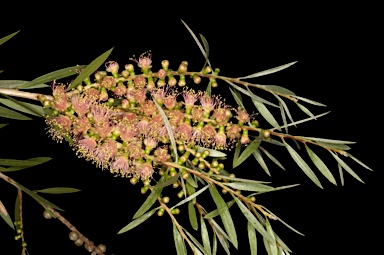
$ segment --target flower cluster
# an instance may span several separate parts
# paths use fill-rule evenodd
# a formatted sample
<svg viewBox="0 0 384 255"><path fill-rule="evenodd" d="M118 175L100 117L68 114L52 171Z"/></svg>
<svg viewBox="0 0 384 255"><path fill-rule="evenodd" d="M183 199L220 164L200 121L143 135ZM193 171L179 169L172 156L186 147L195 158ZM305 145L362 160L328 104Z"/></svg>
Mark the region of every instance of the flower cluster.
<svg viewBox="0 0 384 255"><path fill-rule="evenodd" d="M178 146L186 146L192 150L196 151L198 146L220 150L224 150L232 147L234 143L240 139L243 144L247 144L249 140L246 130L242 131L242 125L250 121L248 113L241 109L235 110L224 102L218 97L211 96L204 92L191 90L185 87L179 92L175 87L177 81L174 76L179 76L178 86L185 86L185 78L181 73L186 71L187 65L185 61L180 65L178 73L168 69L168 61L162 61L163 68L156 73L152 73L150 55L145 55L136 60L143 73L136 76L133 65L128 64L119 75L119 65L112 61L106 63L106 71L99 71L95 73L94 83L88 81L71 90L66 89L65 85L57 85L53 87L53 102L44 102L44 106L52 111L46 121L50 128L49 133L56 140L60 142L64 139L70 142L76 151L77 155L93 162L100 167L118 175L146 181L152 177L155 168L161 167L164 162L173 161L173 153L167 126L172 130L172 134ZM199 83L198 74L192 76L194 83ZM162 117L167 116L166 123Z"/></svg>

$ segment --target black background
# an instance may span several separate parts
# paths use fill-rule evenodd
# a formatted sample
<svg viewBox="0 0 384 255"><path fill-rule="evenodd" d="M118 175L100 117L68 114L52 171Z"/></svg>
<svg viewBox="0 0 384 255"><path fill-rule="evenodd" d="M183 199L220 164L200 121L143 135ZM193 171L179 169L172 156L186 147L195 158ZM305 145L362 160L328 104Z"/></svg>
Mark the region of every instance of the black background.
<svg viewBox="0 0 384 255"><path fill-rule="evenodd" d="M307 105L316 114L331 110L329 115L289 130L291 134L356 141L351 153L375 170L369 172L351 160L345 160L367 184L361 184L345 172L345 187L335 187L317 173L325 189L319 189L306 177L283 149L273 147L269 149L287 168L286 173L268 161L273 178L268 177L252 158L233 171L237 176L269 181L276 185L302 184L293 189L263 195L257 200L307 236L303 237L292 232L276 221L274 229L295 254L372 254L381 249L380 235L383 225L381 203L382 199L381 148L381 110L378 74L382 54L379 49L378 20L375 15L375 7L310 5L306 6L273 6L267 7L242 5L201 7L169 5L161 8L130 4L120 6L111 2L80 10L76 4L66 11L62 6L51 10L30 6L3 8L0 37L21 29L17 36L0 47L0 69L4 69L0 79L30 80L52 71L78 64L87 64L111 47L115 47L109 59L118 61L122 65L132 62L128 59L151 49L154 70L158 69L163 58L169 60L174 69L184 60L189 61L189 70L199 70L204 63L204 59L194 41L179 19L184 20L196 34L202 33L210 43L211 53L210 60L214 67L220 67L222 76L239 77L297 60L297 64L281 72L255 79L255 83L280 85L293 91L297 94L326 104L327 108ZM33 121L11 121L0 118L0 123L12 123L1 130L0 158L22 158L53 156L53 160L41 166L9 174L14 179L31 189L59 186L79 187L83 192L69 195L45 195L46 198L65 209L64 216L95 243L104 243L107 247L107 254L175 254L171 222L167 216L160 218L154 216L138 227L122 235L115 234L129 222L146 197L140 194L140 185L132 186L127 179L116 178L107 172L96 168L90 163L77 158L69 146L55 143L47 136L44 122L41 118ZM30 254L87 254L84 248L76 247L68 238L68 229L58 221L43 219L41 207L28 197L24 195L24 219L25 235ZM20 243L13 240L14 232L4 224L0 223L0 254L20 254ZM239 252L231 247L232 254L249 254L245 220L236 207L231 210L239 237ZM5 182L0 183L0 198L12 215L16 191ZM213 92L227 98L227 102L233 104L226 84L221 82ZM328 164L338 178L337 165L327 152L316 151ZM190 230L186 208L182 207L177 219ZM289 104L294 120L306 117L294 105ZM212 209L212 199L208 196L201 196L201 203ZM169 191L172 203L178 201L173 191ZM265 254L261 242L258 254ZM51 93L47 88L43 93ZM226 254L221 249L218 254Z"/></svg>

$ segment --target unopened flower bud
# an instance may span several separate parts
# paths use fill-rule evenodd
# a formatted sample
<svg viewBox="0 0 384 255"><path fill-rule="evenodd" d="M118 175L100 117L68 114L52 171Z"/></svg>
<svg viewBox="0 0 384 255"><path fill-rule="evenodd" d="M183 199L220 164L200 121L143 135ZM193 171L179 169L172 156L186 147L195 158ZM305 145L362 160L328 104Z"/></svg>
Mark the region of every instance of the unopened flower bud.
<svg viewBox="0 0 384 255"><path fill-rule="evenodd" d="M201 81L201 77L196 74L193 75L193 80L195 84L199 84Z"/></svg>
<svg viewBox="0 0 384 255"><path fill-rule="evenodd" d="M164 208L160 208L157 212L157 215L161 217L162 216L164 215L164 210L165 212Z"/></svg>
<svg viewBox="0 0 384 255"><path fill-rule="evenodd" d="M46 209L43 213L44 218L47 219L51 219L52 217L50 213L49 213Z"/></svg>
<svg viewBox="0 0 384 255"><path fill-rule="evenodd" d="M78 239L75 241L75 245L80 246L82 246L84 243L82 239Z"/></svg>
<svg viewBox="0 0 384 255"><path fill-rule="evenodd" d="M126 70L130 72L133 71L134 71L134 66L131 64L126 64L125 67Z"/></svg>
<svg viewBox="0 0 384 255"><path fill-rule="evenodd" d="M171 211L172 214L179 214L180 212L181 211L177 208L173 209Z"/></svg>
<svg viewBox="0 0 384 255"><path fill-rule="evenodd" d="M168 81L168 85L171 86L175 86L177 84L177 80L173 77L169 77Z"/></svg>
<svg viewBox="0 0 384 255"><path fill-rule="evenodd" d="M106 252L106 246L104 244L100 244L97 246L103 254L104 253Z"/></svg>
<svg viewBox="0 0 384 255"><path fill-rule="evenodd" d="M263 130L262 133L263 137L268 140L270 137L270 131L268 130Z"/></svg>
<svg viewBox="0 0 384 255"><path fill-rule="evenodd" d="M69 234L69 236L70 240L75 241L79 238L78 233L73 231L72 230Z"/></svg>
<svg viewBox="0 0 384 255"><path fill-rule="evenodd" d="M161 203L168 203L170 200L170 198L166 196L167 197L163 197L161 201L163 202Z"/></svg>
<svg viewBox="0 0 384 255"><path fill-rule="evenodd" d="M162 68L166 71L168 71L169 63L169 61L168 60L164 60L161 62Z"/></svg>

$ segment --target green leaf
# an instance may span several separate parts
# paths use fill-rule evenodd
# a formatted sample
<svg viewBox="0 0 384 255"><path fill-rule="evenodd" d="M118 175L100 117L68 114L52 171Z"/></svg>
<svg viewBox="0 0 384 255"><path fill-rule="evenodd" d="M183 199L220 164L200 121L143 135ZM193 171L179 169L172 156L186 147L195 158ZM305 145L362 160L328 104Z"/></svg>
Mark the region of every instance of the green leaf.
<svg viewBox="0 0 384 255"><path fill-rule="evenodd" d="M30 82L29 81L19 80L0 80L0 88L7 88L9 89L22 88L20 87L26 84ZM49 87L48 85L44 84L37 84L33 86L29 86L28 88L23 88L25 89L29 89L40 88Z"/></svg>
<svg viewBox="0 0 384 255"><path fill-rule="evenodd" d="M275 186L272 190L260 192L254 193L251 195L256 195L265 193L270 192L277 191L290 188L296 187L300 185L301 184L291 184L293 185L288 185L276 187Z"/></svg>
<svg viewBox="0 0 384 255"><path fill-rule="evenodd" d="M146 200L138 210L133 217L133 219L135 219L139 217L148 211L149 208L155 203L157 199L160 195L162 190L162 188L154 188L151 193L147 198Z"/></svg>
<svg viewBox="0 0 384 255"><path fill-rule="evenodd" d="M336 180L335 179L332 174L328 168L320 158L306 145L305 146L308 153L308 154L312 161L322 174L333 184L337 186Z"/></svg>
<svg viewBox="0 0 384 255"><path fill-rule="evenodd" d="M271 176L271 175L267 166L263 158L261 153L260 153L259 149L258 149L254 151L253 154L255 158L266 173L270 176Z"/></svg>
<svg viewBox="0 0 384 255"><path fill-rule="evenodd" d="M264 237L269 241L273 242L273 237L265 230L263 226L256 218L252 213L238 198L234 198L238 206L243 214L256 230Z"/></svg>
<svg viewBox="0 0 384 255"><path fill-rule="evenodd" d="M213 174L210 176L216 177L218 179L224 179L232 181L244 182L261 183L267 184L272 182L261 181L246 179L242 178L232 177L223 175L219 175Z"/></svg>
<svg viewBox="0 0 384 255"><path fill-rule="evenodd" d="M230 255L229 246L229 245L225 238L219 233L218 234L216 229L215 228L215 232L218 238L220 243L225 251L226 251L227 255Z"/></svg>
<svg viewBox="0 0 384 255"><path fill-rule="evenodd" d="M208 255L208 253L197 239L185 229L183 227L183 229L186 234L192 241L196 246L194 247L195 251L196 252L198 253L196 254L203 254L199 251L202 251L204 255Z"/></svg>
<svg viewBox="0 0 384 255"><path fill-rule="evenodd" d="M364 183L361 179L347 164L335 154L332 151L331 153L332 155L336 160L342 167L344 169L351 175L356 179L361 182Z"/></svg>
<svg viewBox="0 0 384 255"><path fill-rule="evenodd" d="M3 123L5 124L0 124L0 128L2 128L8 125L8 123Z"/></svg>
<svg viewBox="0 0 384 255"><path fill-rule="evenodd" d="M233 163L233 168L237 167L238 166L242 163L257 149L260 144L262 140L261 140L258 138L257 138L250 143L248 145L238 158Z"/></svg>
<svg viewBox="0 0 384 255"><path fill-rule="evenodd" d="M272 139L264 140L262 141L275 145L284 147L286 146L282 143L276 140L271 138Z"/></svg>
<svg viewBox="0 0 384 255"><path fill-rule="evenodd" d="M266 229L269 234L273 237L273 242L269 242L269 246L271 253L271 255L278 255L278 251L275 238L275 234L272 228L268 219L266 219Z"/></svg>
<svg viewBox="0 0 384 255"><path fill-rule="evenodd" d="M20 221L20 199L19 192L16 197L15 205L14 216L14 221Z"/></svg>
<svg viewBox="0 0 384 255"><path fill-rule="evenodd" d="M218 209L216 209L212 211L204 216L204 218L209 219L213 218L219 215L219 213ZM232 206L235 202L236 201L232 200L231 201L226 203L228 207L229 208L233 207Z"/></svg>
<svg viewBox="0 0 384 255"><path fill-rule="evenodd" d="M278 130L281 131L281 129L278 123L274 117L263 103L256 100L252 99L252 101L259 112L264 118L268 123Z"/></svg>
<svg viewBox="0 0 384 255"><path fill-rule="evenodd" d="M69 89L73 88L80 84L87 78L92 74L104 63L111 53L113 49L112 47L111 49L110 49L98 57L94 60L87 66L85 67L77 77L71 84Z"/></svg>
<svg viewBox="0 0 384 255"><path fill-rule="evenodd" d="M200 219L201 231L202 240L205 251L209 254L207 255L211 255L211 250L210 239L208 231L204 220L204 217L201 215Z"/></svg>
<svg viewBox="0 0 384 255"><path fill-rule="evenodd" d="M281 128L285 128L290 126L300 124L311 120L316 119L325 115L331 112L329 111L315 116L314 117L310 117L305 119L290 123L291 124L286 124L286 123L285 121L284 126L281 126ZM272 131L276 130L275 129L274 127L273 129L269 129Z"/></svg>
<svg viewBox="0 0 384 255"><path fill-rule="evenodd" d="M233 87L242 93L258 101L275 107L278 108L278 106L277 105L270 102L264 99L257 96L253 93L242 88L227 80L224 80L228 83Z"/></svg>
<svg viewBox="0 0 384 255"><path fill-rule="evenodd" d="M196 192L192 195L189 196L178 203L169 209L172 209L177 207L185 203L190 201L195 198L203 192L208 188L209 188L209 185L206 185L205 187Z"/></svg>
<svg viewBox="0 0 384 255"><path fill-rule="evenodd" d="M189 218L191 225L194 230L197 230L198 229L198 225L196 213L194 206L194 205L191 200L188 204L188 210Z"/></svg>
<svg viewBox="0 0 384 255"><path fill-rule="evenodd" d="M177 253L177 255L187 255L187 253L184 241L175 224L173 224L173 233L175 245Z"/></svg>
<svg viewBox="0 0 384 255"><path fill-rule="evenodd" d="M247 222L248 236L250 247L251 255L257 255L257 238L255 229L252 224L249 221Z"/></svg>
<svg viewBox="0 0 384 255"><path fill-rule="evenodd" d="M237 250L238 246L237 236L234 224L231 216L229 212L229 209L227 205L214 186L210 186L209 190L210 190L211 195L218 209L221 218L225 229L229 237L231 242Z"/></svg>
<svg viewBox="0 0 384 255"><path fill-rule="evenodd" d="M202 40L206 54L207 58L206 56L206 60L203 68L203 70L208 62L209 56L209 46L208 42L205 37L201 34L199 34L201 40Z"/></svg>
<svg viewBox="0 0 384 255"><path fill-rule="evenodd" d="M51 194L64 194L71 193L80 192L81 190L75 188L65 187L56 187L52 188L48 188L39 190L34 190L37 192Z"/></svg>
<svg viewBox="0 0 384 255"><path fill-rule="evenodd" d="M81 69L85 67L86 66L71 66L73 67L68 67L63 69L57 70L41 76L19 87L21 89L25 89L34 87L37 85L39 85L50 82L67 77L77 74Z"/></svg>
<svg viewBox="0 0 384 255"><path fill-rule="evenodd" d="M288 95L295 95L295 93L283 87L275 85L258 85L264 87L274 92L275 92Z"/></svg>
<svg viewBox="0 0 384 255"><path fill-rule="evenodd" d="M263 206L262 205L263 209L264 209L269 213L274 216L276 220L278 220L282 223L287 227L293 231L294 232L300 235L305 236L305 235L300 232L299 231L295 229L291 226L285 222L280 218L278 217L272 212L267 208Z"/></svg>
<svg viewBox="0 0 384 255"><path fill-rule="evenodd" d="M169 136L171 143L176 158L175 162L178 162L178 155L176 143L173 134L172 129L168 120L168 118L160 105L154 99L151 101L153 101L158 109L161 116L163 120Z"/></svg>
<svg viewBox="0 0 384 255"><path fill-rule="evenodd" d="M233 164L232 162L233 166L238 159L240 154L241 148L241 143L240 139L237 143L234 154L233 159Z"/></svg>
<svg viewBox="0 0 384 255"><path fill-rule="evenodd" d="M284 141L283 141L289 153L293 159L302 170L318 187L323 188L320 182L314 173L310 168L308 165L294 149L288 144Z"/></svg>
<svg viewBox="0 0 384 255"><path fill-rule="evenodd" d="M232 95L238 105L241 109L245 109L245 108L242 102L241 94L239 94L239 92L235 90L233 90L230 88L229 88Z"/></svg>
<svg viewBox="0 0 384 255"><path fill-rule="evenodd" d="M142 223L152 216L158 209L160 207L158 207L146 213L140 217L134 220L120 230L117 234L121 234L126 232L134 228Z"/></svg>
<svg viewBox="0 0 384 255"><path fill-rule="evenodd" d="M266 75L280 71L289 67L298 62L296 60L295 62L291 62L287 64L286 64L276 67L262 71L255 73L244 77L236 78L239 79L245 79L258 77Z"/></svg>
<svg viewBox="0 0 384 255"><path fill-rule="evenodd" d="M9 119L26 120L32 120L32 119L24 115L17 112L4 107L0 106L0 117L11 118Z"/></svg>
<svg viewBox="0 0 384 255"><path fill-rule="evenodd" d="M290 113L289 109L283 99L280 98L280 96L273 94L279 101L280 105L282 105L283 109L284 107L285 112L290 120L292 124L293 123L295 122L294 121ZM297 125L293 124L294 125L296 126Z"/></svg>
<svg viewBox="0 0 384 255"><path fill-rule="evenodd" d="M20 30L4 37L0 38L0 45L4 44L5 42L9 40L13 37L18 33L20 32Z"/></svg>
<svg viewBox="0 0 384 255"><path fill-rule="evenodd" d="M313 137L309 137L301 136L301 138L307 139L312 141L325 143L330 144L354 144L357 142L348 141L336 140L320 138Z"/></svg>
<svg viewBox="0 0 384 255"><path fill-rule="evenodd" d="M350 154L348 153L346 154L356 162L365 168L371 171L374 171L362 162ZM0 127L1 129L1 125Z"/></svg>
<svg viewBox="0 0 384 255"><path fill-rule="evenodd" d="M11 218L10 217L4 205L0 199L0 215L7 224L13 229L15 229Z"/></svg>
<svg viewBox="0 0 384 255"><path fill-rule="evenodd" d="M344 186L344 177L342 168L340 164L338 164L338 168L341 182L341 185Z"/></svg>
<svg viewBox="0 0 384 255"><path fill-rule="evenodd" d="M209 66L211 66L210 62L208 58L208 55L203 48L203 47L200 42L196 36L186 23L182 20L181 21L190 33L198 46L204 57L207 62L208 62ZM204 41L203 42L204 44Z"/></svg>
<svg viewBox="0 0 384 255"><path fill-rule="evenodd" d="M280 129L283 128L285 128L285 131L288 135L288 126L289 126L287 122L286 115L283 105L279 102L280 111L282 119L284 126L280 127ZM270 130L273 131L275 129L277 128L275 128Z"/></svg>
<svg viewBox="0 0 384 255"><path fill-rule="evenodd" d="M40 203L45 204L45 206L49 206L55 209L62 211L64 211L64 210L52 203L47 200L34 192L28 189L20 184L16 182L13 183L16 184L19 189L20 189L33 198Z"/></svg>
<svg viewBox="0 0 384 255"><path fill-rule="evenodd" d="M312 100L305 98L294 95L291 96L293 97L303 101L313 105L326 107L326 105Z"/></svg>
<svg viewBox="0 0 384 255"><path fill-rule="evenodd" d="M265 153L270 160L271 158L271 162L272 160L276 165L280 167L281 169L286 170L278 160L273 156L264 148L259 146L259 149Z"/></svg>
<svg viewBox="0 0 384 255"><path fill-rule="evenodd" d="M1 103L8 107L16 110L21 112L37 116L42 117L44 116L44 111L42 106L37 105L29 103L23 102L13 99L6 99L0 98L0 103Z"/></svg>
<svg viewBox="0 0 384 255"><path fill-rule="evenodd" d="M350 147L344 144L327 143L317 141L316 143L320 145L335 149L342 150L347 150L351 149Z"/></svg>
<svg viewBox="0 0 384 255"><path fill-rule="evenodd" d="M227 157L227 154L223 153L223 152L211 149L198 146L198 152L202 153L203 152L207 150L208 152L209 150L209 157Z"/></svg>
<svg viewBox="0 0 384 255"><path fill-rule="evenodd" d="M38 165L46 162L52 159L53 158L47 157L35 157L37 158L32 158L25 160L7 159L0 159L0 165L5 166L25 167L30 167Z"/></svg>
<svg viewBox="0 0 384 255"><path fill-rule="evenodd" d="M299 108L306 114L311 117L315 117L314 116L310 111L309 109L308 109L304 106L298 103L296 103Z"/></svg>
<svg viewBox="0 0 384 255"><path fill-rule="evenodd" d="M217 236L215 232L214 233L213 240L212 255L216 255L217 251Z"/></svg>
<svg viewBox="0 0 384 255"><path fill-rule="evenodd" d="M181 173L179 171L176 175L163 182L159 183L154 186L154 188L161 188L171 185L175 182L176 182L179 177Z"/></svg>
<svg viewBox="0 0 384 255"><path fill-rule="evenodd" d="M262 184L253 182L233 182L231 183L223 183L224 185L232 188L235 189L248 191L261 192L271 191L275 188Z"/></svg>
<svg viewBox="0 0 384 255"><path fill-rule="evenodd" d="M206 92L208 96L211 96L211 82L209 82L206 89Z"/></svg>

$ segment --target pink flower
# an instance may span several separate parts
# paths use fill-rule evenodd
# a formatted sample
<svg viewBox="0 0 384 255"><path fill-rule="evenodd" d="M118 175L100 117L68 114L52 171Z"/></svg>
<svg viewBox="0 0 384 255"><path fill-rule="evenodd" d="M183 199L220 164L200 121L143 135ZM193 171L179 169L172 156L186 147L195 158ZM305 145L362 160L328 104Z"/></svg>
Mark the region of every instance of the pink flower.
<svg viewBox="0 0 384 255"><path fill-rule="evenodd" d="M90 105L91 105L90 99L81 97L79 94L76 94L71 97L71 102L78 116L81 117L85 115L88 113Z"/></svg>
<svg viewBox="0 0 384 255"><path fill-rule="evenodd" d="M58 85L53 87L54 106L54 108L60 111L64 111L67 107L67 103L65 91L64 86L60 85Z"/></svg>
<svg viewBox="0 0 384 255"><path fill-rule="evenodd" d="M157 141L151 138L145 138L144 140L144 144L146 147L146 149L151 150L155 148L156 148L157 144Z"/></svg>
<svg viewBox="0 0 384 255"><path fill-rule="evenodd" d="M168 148L164 146L158 148L154 151L154 155L156 156L155 160L159 162L166 162L170 157L170 155L168 153Z"/></svg>
<svg viewBox="0 0 384 255"><path fill-rule="evenodd" d="M152 67L151 64L152 63L151 58L151 54L150 52L146 52L142 54L141 54L138 61L135 59L133 59L138 65L141 68L145 70L147 70Z"/></svg>
<svg viewBox="0 0 384 255"><path fill-rule="evenodd" d="M176 95L172 94L170 95L166 96L168 97L163 98L163 102L167 109L172 110L176 105Z"/></svg>
<svg viewBox="0 0 384 255"><path fill-rule="evenodd" d="M104 122L95 125L95 129L98 135L102 138L106 138L111 132L113 128L109 123L110 122Z"/></svg>
<svg viewBox="0 0 384 255"><path fill-rule="evenodd" d="M164 69L160 69L157 73L157 77L160 79L165 79L166 75L166 71Z"/></svg>
<svg viewBox="0 0 384 255"><path fill-rule="evenodd" d="M213 115L211 116L215 117L216 121L219 123L224 123L227 118L226 107L222 108L222 107L215 109Z"/></svg>
<svg viewBox="0 0 384 255"><path fill-rule="evenodd" d="M163 101L166 94L165 90L163 89L158 89L151 92L151 93L154 98L155 99L157 103L162 104L163 104L164 101Z"/></svg>
<svg viewBox="0 0 384 255"><path fill-rule="evenodd" d="M120 173L122 177L129 176L131 173L130 164L129 166L129 161L126 155L121 155L117 157L116 157L114 161L111 164L110 168L111 172L116 173Z"/></svg>
<svg viewBox="0 0 384 255"><path fill-rule="evenodd" d="M93 158L93 152L97 145L95 140L91 138L84 138L84 139L77 141L76 145L75 146L77 150L76 155L80 154L79 157L83 157L89 160Z"/></svg>
<svg viewBox="0 0 384 255"><path fill-rule="evenodd" d="M150 100L145 100L147 101L143 104L142 109L143 113L148 116L151 116L157 113L158 111L156 106L154 102Z"/></svg>
<svg viewBox="0 0 384 255"><path fill-rule="evenodd" d="M169 123L172 125L178 126L182 124L184 120L184 113L182 111L178 110L172 110L174 111L169 111L168 118L169 116Z"/></svg>
<svg viewBox="0 0 384 255"><path fill-rule="evenodd" d="M152 165L148 163L145 163L141 165L140 168L139 173L140 171L140 176L142 180L147 180L151 178L154 171L153 170Z"/></svg>
<svg viewBox="0 0 384 255"><path fill-rule="evenodd" d="M74 135L76 135L80 134L85 133L91 128L91 124L89 122L87 117L81 117L83 118L76 119L73 126L73 131Z"/></svg>
<svg viewBox="0 0 384 255"><path fill-rule="evenodd" d="M103 168L106 168L110 162L111 159L116 155L118 150L117 147L116 142L110 139L107 139L103 144L98 146L94 151L94 159L97 164Z"/></svg>
<svg viewBox="0 0 384 255"><path fill-rule="evenodd" d="M240 122L244 123L248 122L250 118L248 113L244 110L238 109L237 112L237 118L239 121Z"/></svg>
<svg viewBox="0 0 384 255"><path fill-rule="evenodd" d="M214 140L216 135L216 131L214 127L211 125L208 124L204 126L202 130L202 139L205 145L210 145Z"/></svg>
<svg viewBox="0 0 384 255"><path fill-rule="evenodd" d="M136 90L133 95L134 95L134 97L135 101L139 103L139 104L143 104L144 103L146 99L146 95L147 89L143 88Z"/></svg>
<svg viewBox="0 0 384 255"><path fill-rule="evenodd" d="M120 97L126 94L127 90L126 86L122 83L118 83L118 84L115 90L113 91L116 96Z"/></svg>
<svg viewBox="0 0 384 255"><path fill-rule="evenodd" d="M226 140L226 136L224 132L222 131L220 131L216 134L215 139L215 145L216 149L220 149L221 150L226 148L227 146Z"/></svg>
<svg viewBox="0 0 384 255"><path fill-rule="evenodd" d="M52 121L55 125L61 129L68 131L69 131L70 128L72 123L70 118L68 116L60 115L59 117L55 117Z"/></svg>
<svg viewBox="0 0 384 255"><path fill-rule="evenodd" d="M91 106L91 113L93 116L93 121L94 121L96 125L102 125L107 122L109 122L109 119L112 115L112 110L104 106L95 104Z"/></svg>
<svg viewBox="0 0 384 255"><path fill-rule="evenodd" d="M119 66L117 62L113 61L109 61L105 63L106 70L107 72L111 72L113 74L118 73Z"/></svg>
<svg viewBox="0 0 384 255"><path fill-rule="evenodd" d="M134 80L134 85L135 83L136 87L144 87L146 84L146 80L145 78L141 76L137 76Z"/></svg>
<svg viewBox="0 0 384 255"><path fill-rule="evenodd" d="M85 93L87 98L92 102L94 102L98 100L100 95L100 94L99 90L98 90L94 88L91 88L85 91Z"/></svg>
<svg viewBox="0 0 384 255"><path fill-rule="evenodd" d="M176 138L186 142L189 142L192 137L192 129L191 125L187 123L184 123L182 124L176 128L176 135L175 133Z"/></svg>
<svg viewBox="0 0 384 255"><path fill-rule="evenodd" d="M204 94L200 96L200 102L204 111L209 113L210 112L213 110L216 104L216 102L215 98L208 96L205 92Z"/></svg>
<svg viewBox="0 0 384 255"><path fill-rule="evenodd" d="M194 106L192 109L191 113L192 117L192 119L194 122L198 122L203 121L204 117L204 110L200 107L202 106Z"/></svg>
<svg viewBox="0 0 384 255"><path fill-rule="evenodd" d="M183 96L186 108L187 109L191 109L194 105L198 98L198 94L191 90L192 91L183 91L182 96Z"/></svg>
<svg viewBox="0 0 384 255"><path fill-rule="evenodd" d="M128 156L132 159L141 159L143 156L142 142L136 141L138 142L132 142L128 144L127 148Z"/></svg>
<svg viewBox="0 0 384 255"><path fill-rule="evenodd" d="M240 133L242 129L236 124L232 124L234 125L227 126L227 129L226 130L228 138L232 141L236 140L236 139L240 138L241 134Z"/></svg>
<svg viewBox="0 0 384 255"><path fill-rule="evenodd" d="M104 76L102 83L101 82L101 87L104 87L108 89L112 88L115 84L115 80L114 78L110 76L106 76L105 78Z"/></svg>

